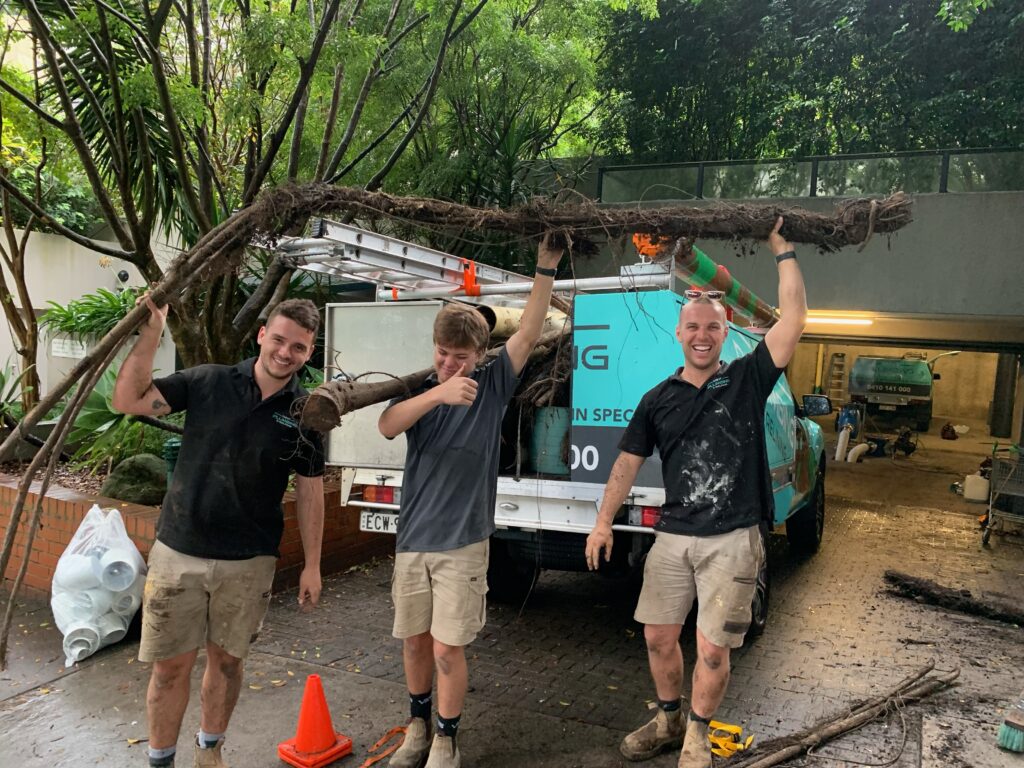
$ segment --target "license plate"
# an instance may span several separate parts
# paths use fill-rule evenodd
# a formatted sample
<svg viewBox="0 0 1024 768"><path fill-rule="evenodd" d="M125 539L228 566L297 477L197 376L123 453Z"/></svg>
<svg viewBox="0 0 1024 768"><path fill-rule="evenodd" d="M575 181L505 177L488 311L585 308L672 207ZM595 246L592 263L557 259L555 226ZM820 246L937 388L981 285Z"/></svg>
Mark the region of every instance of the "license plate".
<svg viewBox="0 0 1024 768"><path fill-rule="evenodd" d="M879 410L894 411L898 410L896 405L879 404Z"/></svg>
<svg viewBox="0 0 1024 768"><path fill-rule="evenodd" d="M369 532L396 534L397 530L397 526L398 514L375 511L362 511L360 514L360 522L359 527L361 531Z"/></svg>

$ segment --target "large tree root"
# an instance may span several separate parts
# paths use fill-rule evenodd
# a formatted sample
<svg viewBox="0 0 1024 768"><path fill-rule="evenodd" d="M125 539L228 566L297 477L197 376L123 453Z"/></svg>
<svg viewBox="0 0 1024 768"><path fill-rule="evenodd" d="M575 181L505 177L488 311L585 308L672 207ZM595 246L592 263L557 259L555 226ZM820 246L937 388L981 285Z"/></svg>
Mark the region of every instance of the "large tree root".
<svg viewBox="0 0 1024 768"><path fill-rule="evenodd" d="M943 586L933 581L888 569L884 574L885 581L890 585L887 591L897 596L912 599L967 614L992 619L1024 627L1024 611L1014 606L976 599L966 590L958 590Z"/></svg>
<svg viewBox="0 0 1024 768"><path fill-rule="evenodd" d="M885 713L889 709L911 703L948 687L959 675L959 669L929 678L925 677L934 669L934 663L930 663L907 678L885 694L854 705L850 710L822 720L810 728L796 734L766 742L735 762L729 761L730 768L768 768L782 763L828 741L862 726Z"/></svg>
<svg viewBox="0 0 1024 768"><path fill-rule="evenodd" d="M626 207L600 207L591 201L570 205L557 205L543 199L508 210L472 207L432 199L390 196L384 193L318 184L279 187L275 192L294 195L297 208L315 207L316 212L346 212L360 218L387 218L443 231L486 230L504 232L520 238L535 238L549 230L568 236L574 248L599 241L640 232L659 236L665 240L685 238L765 240L779 215L785 216L785 236L792 242L812 244L826 251L865 243L874 234L889 234L911 223L910 198L901 192L880 200L865 198L845 200L838 204L832 214L814 212L798 207L785 207L773 201L759 204L710 203L702 206ZM254 205L265 207L268 220L278 219L277 198L267 197Z"/></svg>

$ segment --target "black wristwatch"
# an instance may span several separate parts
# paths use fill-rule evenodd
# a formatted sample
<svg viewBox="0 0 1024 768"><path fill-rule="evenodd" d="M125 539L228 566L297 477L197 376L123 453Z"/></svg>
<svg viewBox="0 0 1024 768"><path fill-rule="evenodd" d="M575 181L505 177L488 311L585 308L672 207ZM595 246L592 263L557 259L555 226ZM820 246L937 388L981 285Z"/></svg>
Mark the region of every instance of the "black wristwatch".
<svg viewBox="0 0 1024 768"><path fill-rule="evenodd" d="M554 268L548 268L537 266L535 270L536 274L548 277L554 278L558 271Z"/></svg>
<svg viewBox="0 0 1024 768"><path fill-rule="evenodd" d="M775 256L775 259L777 263L790 259L795 259L796 255L795 251L791 250L782 253Z"/></svg>

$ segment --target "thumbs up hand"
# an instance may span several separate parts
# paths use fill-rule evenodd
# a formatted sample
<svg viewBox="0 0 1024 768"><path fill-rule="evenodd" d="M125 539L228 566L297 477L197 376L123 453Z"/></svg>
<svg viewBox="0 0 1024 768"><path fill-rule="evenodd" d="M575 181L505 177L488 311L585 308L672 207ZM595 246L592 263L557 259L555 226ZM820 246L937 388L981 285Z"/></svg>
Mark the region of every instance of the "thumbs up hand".
<svg viewBox="0 0 1024 768"><path fill-rule="evenodd" d="M443 404L469 406L476 400L478 383L469 376L473 368L471 363L467 362L463 364L457 373L438 386L437 391Z"/></svg>

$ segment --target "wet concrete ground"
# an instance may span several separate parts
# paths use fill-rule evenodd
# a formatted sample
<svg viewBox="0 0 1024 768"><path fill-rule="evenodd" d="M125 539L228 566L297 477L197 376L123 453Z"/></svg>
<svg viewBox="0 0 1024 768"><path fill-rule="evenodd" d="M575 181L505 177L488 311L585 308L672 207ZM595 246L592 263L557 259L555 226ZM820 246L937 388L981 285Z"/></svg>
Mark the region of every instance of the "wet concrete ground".
<svg viewBox="0 0 1024 768"><path fill-rule="evenodd" d="M881 574L890 567L986 596L1019 603L1024 597L1024 538L996 535L990 549L981 549L973 507L945 504L949 478L961 471L957 458L937 453L895 470L880 465L830 467L830 485L848 498L830 495L825 541L818 555L802 562L791 557L784 536L773 537L770 550L774 570L770 624L765 635L733 654L733 678L718 719L740 724L759 741L791 733L858 700L882 691L930 659L942 670L960 667L960 685L921 704L911 705L788 765L888 764L901 768L1024 766L1024 756L998 751L994 739L1003 711L1024 689L1024 629L952 613L886 594ZM616 747L624 734L648 718L653 689L648 676L641 627L632 621L635 585L590 574L544 573L525 603L514 606L490 605L487 628L470 650L471 686L460 737L464 766L623 766ZM252 655L224 754L232 766L277 766L276 743L293 735L305 678L312 671L322 676L336 728L355 740L355 754L338 764L358 766L370 745L390 727L404 722L407 712L399 643L390 637L389 560L326 580L322 605L312 614L296 610L293 592L276 596L263 633ZM26 605L16 620L11 668L0 677L0 766L145 766L145 689L149 669L134 660L135 644L125 643L106 650L64 674L58 636L46 607ZM198 695L195 690L180 742L179 766L190 764L190 735L197 727ZM674 767L677 755L664 755L646 763L657 768ZM694 655L689 636L682 647L688 665Z"/></svg>

